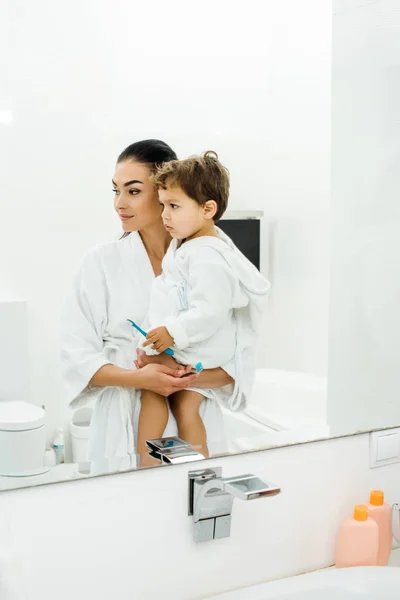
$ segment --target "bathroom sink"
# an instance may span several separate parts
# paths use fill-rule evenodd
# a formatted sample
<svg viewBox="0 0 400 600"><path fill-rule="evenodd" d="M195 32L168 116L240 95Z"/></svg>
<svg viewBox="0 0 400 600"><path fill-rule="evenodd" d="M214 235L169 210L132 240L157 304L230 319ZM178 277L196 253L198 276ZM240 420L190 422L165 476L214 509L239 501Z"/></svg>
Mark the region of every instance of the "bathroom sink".
<svg viewBox="0 0 400 600"><path fill-rule="evenodd" d="M259 585L214 596L207 600L398 600L400 596L400 568L392 567L357 567L359 568L336 569L328 569Z"/></svg>

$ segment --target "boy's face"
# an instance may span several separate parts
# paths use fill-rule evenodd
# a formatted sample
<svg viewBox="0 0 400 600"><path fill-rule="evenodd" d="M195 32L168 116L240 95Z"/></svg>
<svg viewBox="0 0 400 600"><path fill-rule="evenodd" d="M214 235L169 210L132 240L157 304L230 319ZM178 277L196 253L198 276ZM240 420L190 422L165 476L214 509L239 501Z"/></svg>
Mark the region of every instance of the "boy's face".
<svg viewBox="0 0 400 600"><path fill-rule="evenodd" d="M199 232L210 224L210 220L205 218L204 207L200 205L194 200L185 194L181 188L177 186L171 186L165 190L159 189L159 201L163 208L162 216L163 222L165 227L172 237L179 240L190 238Z"/></svg>

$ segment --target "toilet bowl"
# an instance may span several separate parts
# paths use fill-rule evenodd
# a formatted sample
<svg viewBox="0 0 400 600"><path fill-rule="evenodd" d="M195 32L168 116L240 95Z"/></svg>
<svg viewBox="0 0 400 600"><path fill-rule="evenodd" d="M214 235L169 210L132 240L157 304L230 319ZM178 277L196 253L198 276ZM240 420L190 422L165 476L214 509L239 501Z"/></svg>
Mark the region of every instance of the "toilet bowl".
<svg viewBox="0 0 400 600"><path fill-rule="evenodd" d="M0 401L0 476L9 477L21 477L38 475L48 472L48 467L44 466L44 457L46 444L45 423L45 410L35 405L21 401Z"/></svg>

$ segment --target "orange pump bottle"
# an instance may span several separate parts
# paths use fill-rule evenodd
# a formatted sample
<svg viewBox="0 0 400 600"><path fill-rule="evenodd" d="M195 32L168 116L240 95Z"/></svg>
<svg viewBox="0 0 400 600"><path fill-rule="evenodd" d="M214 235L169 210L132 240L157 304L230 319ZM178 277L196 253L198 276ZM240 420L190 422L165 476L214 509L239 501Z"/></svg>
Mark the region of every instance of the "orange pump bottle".
<svg viewBox="0 0 400 600"><path fill-rule="evenodd" d="M392 510L390 505L384 502L384 493L379 490L373 490L370 494L370 502L366 505L368 508L369 517L373 519L378 525L379 531L378 566L387 566L392 547L392 533L391 520Z"/></svg>
<svg viewBox="0 0 400 600"><path fill-rule="evenodd" d="M373 519L368 517L368 508L364 505L357 505L354 509L354 515L342 522L338 533L336 549L336 559L335 563L337 568L360 566L376 566L378 561L379 535L379 529L377 524Z"/></svg>

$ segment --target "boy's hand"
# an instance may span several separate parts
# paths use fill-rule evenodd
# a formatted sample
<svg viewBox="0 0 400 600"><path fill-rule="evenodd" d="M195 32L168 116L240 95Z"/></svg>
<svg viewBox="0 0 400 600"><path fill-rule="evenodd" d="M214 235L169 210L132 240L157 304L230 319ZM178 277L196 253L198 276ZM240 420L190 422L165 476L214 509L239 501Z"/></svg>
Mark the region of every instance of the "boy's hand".
<svg viewBox="0 0 400 600"><path fill-rule="evenodd" d="M152 344L152 348L156 350L161 353L174 344L174 339L170 335L166 327L162 326L149 331L146 337L147 341L143 344L143 348Z"/></svg>

